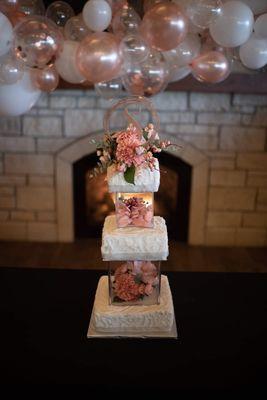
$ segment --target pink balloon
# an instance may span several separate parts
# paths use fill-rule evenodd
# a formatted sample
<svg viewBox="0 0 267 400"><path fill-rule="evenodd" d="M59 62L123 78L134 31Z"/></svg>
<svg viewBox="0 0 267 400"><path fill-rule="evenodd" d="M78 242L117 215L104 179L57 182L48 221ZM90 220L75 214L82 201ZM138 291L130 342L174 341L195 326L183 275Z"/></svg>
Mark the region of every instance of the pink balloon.
<svg viewBox="0 0 267 400"><path fill-rule="evenodd" d="M220 82L224 80L229 76L230 72L230 67L229 62L223 53L216 51L212 51L205 53L196 58L192 62L192 73L194 77L198 80L202 82L212 83L216 83Z"/></svg>
<svg viewBox="0 0 267 400"><path fill-rule="evenodd" d="M32 71L32 79L34 86L42 91L46 92L50 92L54 91L57 87L59 82L59 75L57 71L54 66L40 70L37 69Z"/></svg>
<svg viewBox="0 0 267 400"><path fill-rule="evenodd" d="M188 19L183 14L179 6L173 3L168 2L164 2L156 5L145 14L140 27L141 34L151 47L161 51L168 51L178 46L184 39L188 31Z"/></svg>
<svg viewBox="0 0 267 400"><path fill-rule="evenodd" d="M90 34L81 42L77 51L77 64L78 68L84 77L89 81L95 83L111 80L117 76L118 76L122 63L122 59L119 48L119 39L114 36L113 34L105 32L96 32L98 33Z"/></svg>

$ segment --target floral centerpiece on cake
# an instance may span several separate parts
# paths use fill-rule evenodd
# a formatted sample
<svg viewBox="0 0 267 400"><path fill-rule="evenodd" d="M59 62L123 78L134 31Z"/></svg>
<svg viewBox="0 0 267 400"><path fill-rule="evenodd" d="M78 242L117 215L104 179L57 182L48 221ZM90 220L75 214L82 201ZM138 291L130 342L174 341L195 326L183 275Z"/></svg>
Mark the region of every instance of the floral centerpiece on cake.
<svg viewBox="0 0 267 400"><path fill-rule="evenodd" d="M134 184L134 178L137 167L141 167L148 168L153 171L156 167L156 161L155 154L159 153L164 149L171 145L171 141L161 141L157 132L152 123L149 124L143 129L132 123L130 123L126 129L109 134L105 134L102 142L97 144L97 156L100 158L97 166L94 170L94 174L105 171L110 165L115 165L115 170L123 173L126 182Z"/></svg>

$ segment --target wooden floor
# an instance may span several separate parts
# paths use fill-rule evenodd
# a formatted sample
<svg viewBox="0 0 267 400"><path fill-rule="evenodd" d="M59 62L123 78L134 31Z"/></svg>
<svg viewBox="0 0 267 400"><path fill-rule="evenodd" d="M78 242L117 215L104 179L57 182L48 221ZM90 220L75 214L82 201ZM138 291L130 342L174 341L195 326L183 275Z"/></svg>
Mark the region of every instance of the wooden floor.
<svg viewBox="0 0 267 400"><path fill-rule="evenodd" d="M62 244L52 243L16 242L0 242L0 267L52 268L83 269L107 269L107 264L101 260L100 245L100 240L94 239L78 240L73 243ZM170 255L167 261L162 263L162 271L203 271L226 272L267 272L267 248L226 248L210 247L190 246L175 242L170 242Z"/></svg>

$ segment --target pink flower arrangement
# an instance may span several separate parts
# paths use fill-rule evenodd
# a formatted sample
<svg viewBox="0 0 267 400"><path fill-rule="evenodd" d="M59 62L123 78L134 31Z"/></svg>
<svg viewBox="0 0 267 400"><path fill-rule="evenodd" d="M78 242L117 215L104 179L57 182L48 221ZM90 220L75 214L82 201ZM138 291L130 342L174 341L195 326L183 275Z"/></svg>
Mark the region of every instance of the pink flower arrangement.
<svg viewBox="0 0 267 400"><path fill-rule="evenodd" d="M136 167L142 166L147 167L154 171L156 158L155 160L154 154L159 153L167 147L171 145L170 141L160 141L158 133L155 130L153 124L148 124L148 126L143 129L139 129L133 124L129 124L126 130L115 132L110 135L105 134L103 141L97 145L97 154L99 158L98 166L95 170L95 174L100 170L101 172L111 165L115 165L117 171L125 173L123 174L127 182L134 183L134 176Z"/></svg>
<svg viewBox="0 0 267 400"><path fill-rule="evenodd" d="M130 226L143 227L153 227L153 207L141 198L133 197L125 200L120 200L116 202L116 212L117 224L119 228Z"/></svg>
<svg viewBox="0 0 267 400"><path fill-rule="evenodd" d="M114 276L113 289L116 297L121 301L136 301L141 299L145 296L151 295L155 286L159 284L158 274L157 269L154 264L149 261L128 261L116 269Z"/></svg>

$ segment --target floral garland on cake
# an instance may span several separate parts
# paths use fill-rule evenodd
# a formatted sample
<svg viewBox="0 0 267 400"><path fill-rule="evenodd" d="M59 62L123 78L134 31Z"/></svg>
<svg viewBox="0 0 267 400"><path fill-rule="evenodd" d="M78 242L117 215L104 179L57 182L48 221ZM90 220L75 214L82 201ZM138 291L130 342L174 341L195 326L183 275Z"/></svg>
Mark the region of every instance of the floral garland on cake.
<svg viewBox="0 0 267 400"><path fill-rule="evenodd" d="M140 129L131 122L125 130L114 132L110 134L105 134L102 142L97 145L97 154L99 160L92 176L96 175L99 172L104 172L109 166L114 165L116 170L123 173L125 180L129 183L134 184L134 179L137 166L148 168L152 171L156 168L156 158L153 156L171 145L170 140L162 141L160 140L159 136L152 123L148 124L144 129Z"/></svg>

